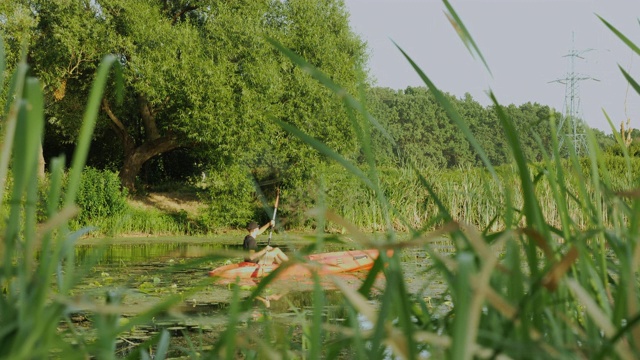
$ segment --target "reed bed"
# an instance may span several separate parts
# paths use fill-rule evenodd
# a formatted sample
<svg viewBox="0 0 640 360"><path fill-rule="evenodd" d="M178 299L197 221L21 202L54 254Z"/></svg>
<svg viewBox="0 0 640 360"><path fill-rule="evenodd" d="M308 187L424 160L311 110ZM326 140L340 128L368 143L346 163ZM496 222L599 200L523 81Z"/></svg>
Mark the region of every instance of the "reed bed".
<svg viewBox="0 0 640 360"><path fill-rule="evenodd" d="M507 165L496 169L500 181L496 182L484 168L465 168L448 170L430 169L417 171L432 184L433 191L448 210L455 221L470 224L478 228L494 232L504 230L506 225L500 215L506 205L505 200L499 196L502 184L509 184L514 193L510 205L515 209L521 209L523 205L522 190L517 171L513 166ZM384 222L376 200L370 189L355 179L346 179L348 175L336 168L326 170L324 175L327 206L340 214L348 221L364 231L375 232L384 230ZM406 223L394 222L394 230L404 232L425 226L439 211L437 204L427 190L421 186L419 179L412 174L413 170L406 169L381 169L381 186L391 206L405 219ZM551 185L545 177L541 177L534 185L544 219L550 226L561 227L560 215ZM611 165L610 172L612 180L611 189L615 191L632 188L634 183L625 173L622 165L624 158L616 156L604 156L605 162ZM568 181L566 187L569 216L584 228L587 221L579 202L570 200L579 193L575 181ZM535 162L529 166L530 177L535 177L545 171L544 164ZM590 179L589 169L584 166L582 160L579 172L580 176L569 176L570 179ZM588 180L585 186L591 201L595 201L595 190ZM633 173L640 173L640 159L630 159ZM562 161L562 171L568 175L573 171L570 165ZM605 224L611 225L609 214L603 213L603 220ZM427 226L429 230L435 230L439 224L434 223ZM335 224L328 224L329 229L333 229ZM606 201L601 195L598 201Z"/></svg>
<svg viewBox="0 0 640 360"><path fill-rule="evenodd" d="M116 345L119 335L148 320L180 301L180 297L169 297L126 322L120 321L119 293L106 292L103 301L94 302L73 297L73 289L90 270L91 260L80 266L76 266L74 246L77 240L91 229L70 230L69 223L78 213L77 202L80 182L105 85L110 69L117 62L115 56L108 56L100 63L84 115L84 120L68 175L64 175L65 157L52 158L50 176L44 189L38 185L37 160L44 129L44 98L40 81L28 75L28 66L23 58L10 80L7 104L3 118L3 138L0 156L0 193L2 218L7 220L4 227L0 251L0 329L0 359L40 359L44 358L83 359L91 357L106 359L116 359ZM163 332L135 352L142 358L149 358L149 349L153 348L157 359L165 358L168 341L167 333ZM71 316L82 309L91 310L94 315L94 331L89 335L72 323ZM0 85L6 80L1 77L5 73L4 48L0 40ZM39 213L38 205L43 200L42 193L46 200L43 213ZM6 184L10 184L10 194L5 195ZM101 255L97 252L92 255L97 262Z"/></svg>

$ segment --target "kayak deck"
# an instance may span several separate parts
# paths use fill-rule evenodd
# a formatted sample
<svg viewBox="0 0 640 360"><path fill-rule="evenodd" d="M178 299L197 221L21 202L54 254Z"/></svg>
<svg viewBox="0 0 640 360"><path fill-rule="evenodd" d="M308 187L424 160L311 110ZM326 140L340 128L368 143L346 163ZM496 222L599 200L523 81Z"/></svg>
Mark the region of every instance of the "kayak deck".
<svg viewBox="0 0 640 360"><path fill-rule="evenodd" d="M327 274L360 271L367 270L372 268L375 260L379 254L378 250L349 250L334 252L308 255L304 257L309 260L309 263L298 263L288 264L279 277L306 277L311 275L314 271L320 274ZM230 279L238 278L243 279L258 278L265 277L280 266L277 264L258 264L250 262L240 262L240 263L225 265L217 268L209 272L209 276Z"/></svg>

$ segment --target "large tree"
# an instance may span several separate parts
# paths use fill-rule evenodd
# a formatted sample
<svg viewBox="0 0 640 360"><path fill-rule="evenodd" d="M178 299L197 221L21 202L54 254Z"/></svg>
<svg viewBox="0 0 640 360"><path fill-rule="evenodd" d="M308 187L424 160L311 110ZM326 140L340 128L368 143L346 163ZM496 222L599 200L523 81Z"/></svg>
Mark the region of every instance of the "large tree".
<svg viewBox="0 0 640 360"><path fill-rule="evenodd" d="M117 102L113 86L102 101L102 134L117 134L122 155L120 174L123 184L131 190L143 164L153 157L180 147L191 147L197 144L209 150L208 159L219 165L240 162L254 166L256 161L271 162L278 166L306 166L313 153L278 128L269 118L274 116L290 122L341 150L353 150L352 137L339 100L270 46L265 37L273 38L303 56L349 90L354 91L359 80L365 79L361 71L366 61L366 46L350 29L346 9L342 0L174 0L18 0L2 9L7 19L14 12L31 15L32 25L22 27L28 31L28 55L34 71L43 81L51 104L48 109L48 134L73 143L78 128L92 75L99 60L106 54L117 54L124 71L124 101ZM15 25L0 21L3 36L16 36Z"/></svg>

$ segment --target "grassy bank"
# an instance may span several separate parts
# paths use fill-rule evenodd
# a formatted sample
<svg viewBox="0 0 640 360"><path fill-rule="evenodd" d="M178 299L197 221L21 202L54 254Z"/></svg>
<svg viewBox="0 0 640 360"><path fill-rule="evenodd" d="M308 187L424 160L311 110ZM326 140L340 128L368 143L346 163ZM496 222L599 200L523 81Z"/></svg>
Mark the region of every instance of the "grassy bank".
<svg viewBox="0 0 640 360"><path fill-rule="evenodd" d="M88 235L96 237L118 237L135 235L150 236L200 236L221 233L232 230L242 230L242 225L252 218L266 222L269 209L264 210L257 197L250 198L243 208L251 216L231 218L228 214L220 217L214 209L221 207L217 204L228 199L210 198L206 188L177 187L175 191L128 196L107 186L95 191L95 176L85 176L88 182L93 185L93 192L81 191L80 211L84 215L71 220L73 230L91 226L94 230ZM413 169L380 168L380 185L386 197L397 213L393 226L395 231L406 233L413 228L436 229L444 223L433 219L439 210L436 198L449 210L452 219L490 231L502 231L506 226L501 216L507 201L501 194L501 186L508 184L514 190L510 205L516 210L521 209L524 201L517 170L514 166L502 166L495 169L498 181L485 168L462 168L449 170L421 169L416 171L431 184L432 195L422 186ZM298 189L284 188L278 218L280 231L312 231L317 225L306 216L322 195L326 200L326 207L364 232L384 231L386 225L378 200L370 189L337 166L318 169L317 178ZM569 216L579 224L587 223L579 200L580 182L584 181L585 191L591 199L597 194L592 185L589 158L580 158L576 169L565 159L560 164L567 179L566 186ZM640 174L640 157L626 159L622 156L605 155L598 166L598 178L607 175L611 182L611 191L620 191L633 187L633 178L626 174ZM551 226L560 227L562 222L551 183L543 174L546 170L544 163L533 163L528 166L530 176L536 178L535 189L543 216ZM334 222L327 222L325 230L329 232L344 232L346 228ZM116 173L100 172L102 178L112 177L117 184ZM612 225L608 213L602 213L604 223ZM81 190L85 187L81 181Z"/></svg>

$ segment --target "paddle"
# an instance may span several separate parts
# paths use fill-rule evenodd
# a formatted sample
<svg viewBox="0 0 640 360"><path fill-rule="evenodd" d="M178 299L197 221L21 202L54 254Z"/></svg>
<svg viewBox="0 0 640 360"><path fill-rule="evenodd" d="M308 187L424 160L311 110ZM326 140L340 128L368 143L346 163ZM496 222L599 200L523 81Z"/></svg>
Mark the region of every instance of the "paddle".
<svg viewBox="0 0 640 360"><path fill-rule="evenodd" d="M276 222L275 221L276 215L279 201L279 197L280 191L278 187L277 192L277 194L275 202L273 216L272 221ZM268 245L269 247L270 243L272 237L273 227L271 227L268 239Z"/></svg>

